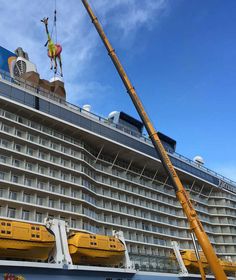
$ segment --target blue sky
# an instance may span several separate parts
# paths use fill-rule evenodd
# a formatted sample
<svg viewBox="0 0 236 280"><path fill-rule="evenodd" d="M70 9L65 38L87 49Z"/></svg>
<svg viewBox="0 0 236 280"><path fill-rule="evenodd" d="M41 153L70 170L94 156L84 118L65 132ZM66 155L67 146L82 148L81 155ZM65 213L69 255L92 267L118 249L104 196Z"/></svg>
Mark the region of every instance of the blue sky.
<svg viewBox="0 0 236 280"><path fill-rule="evenodd" d="M235 126L236 118L235 106L236 102L236 30L235 26L236 10L236 1L229 0L90 0L105 30L139 95L156 129L177 140L177 152L191 158L198 154L204 158L206 166L236 181L236 150L235 146L236 132ZM69 101L78 105L91 104L93 112L106 116L113 110L123 111L137 117L134 107L130 100L102 43L90 21L81 2L76 0L57 0L58 20L58 40L63 46L63 62L65 83ZM47 15L52 19L55 1L0 0L0 15L2 28L0 37L2 46L11 50L21 45L28 52L31 59L36 65L43 78L50 78L52 74L49 69L49 63L44 46L46 38L40 19Z"/></svg>

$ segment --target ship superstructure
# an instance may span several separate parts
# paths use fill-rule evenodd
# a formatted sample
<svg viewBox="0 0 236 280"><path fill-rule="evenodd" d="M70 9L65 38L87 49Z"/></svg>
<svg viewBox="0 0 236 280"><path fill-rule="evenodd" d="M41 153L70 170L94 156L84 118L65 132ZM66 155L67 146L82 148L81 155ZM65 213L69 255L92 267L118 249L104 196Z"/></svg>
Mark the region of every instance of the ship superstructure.
<svg viewBox="0 0 236 280"><path fill-rule="evenodd" d="M0 167L0 181L1 217L16 220L32 221L42 224L46 217L57 218L67 221L71 229L87 231L100 234L111 235L112 230L123 230L130 257L136 269L152 271L175 272L179 270L177 263L170 257L173 251L171 241L177 241L181 249L193 248L187 222L180 205L176 200L174 190L150 141L141 134L142 126L140 122L124 113L112 113L109 118L103 118L67 102L62 95L35 85L32 81L12 77L2 71L0 83ZM195 206L208 235L219 256L236 262L236 188L235 183L206 168L202 164L189 160L175 152L176 141L162 134L159 134L166 149L184 185L188 190L196 204Z"/></svg>

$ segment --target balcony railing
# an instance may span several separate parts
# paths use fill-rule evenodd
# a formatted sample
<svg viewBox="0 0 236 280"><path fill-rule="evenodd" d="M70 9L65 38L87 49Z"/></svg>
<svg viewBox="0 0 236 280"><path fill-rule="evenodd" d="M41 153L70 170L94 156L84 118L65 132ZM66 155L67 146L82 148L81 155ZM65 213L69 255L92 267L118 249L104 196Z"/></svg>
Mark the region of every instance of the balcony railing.
<svg viewBox="0 0 236 280"><path fill-rule="evenodd" d="M236 182L222 175L200 164L199 164L192 160L176 152L172 154L172 155L188 163L210 174L217 177L217 178L226 182L227 183L231 184L236 187Z"/></svg>

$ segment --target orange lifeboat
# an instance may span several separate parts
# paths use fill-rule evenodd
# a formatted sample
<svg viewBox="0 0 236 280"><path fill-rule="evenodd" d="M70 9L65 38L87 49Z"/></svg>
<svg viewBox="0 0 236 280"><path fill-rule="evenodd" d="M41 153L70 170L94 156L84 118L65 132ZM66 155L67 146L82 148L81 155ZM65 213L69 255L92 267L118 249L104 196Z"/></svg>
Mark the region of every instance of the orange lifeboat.
<svg viewBox="0 0 236 280"><path fill-rule="evenodd" d="M123 243L119 239L112 236L108 236L91 234L79 232L70 236L68 239L69 252L70 252L73 262L73 264L94 265L103 266L118 266L122 264L125 252L125 248Z"/></svg>
<svg viewBox="0 0 236 280"><path fill-rule="evenodd" d="M185 265L189 272L195 272L199 270L199 268L195 253L193 250L181 250L180 252ZM236 272L236 262L231 262L227 260L220 259L219 262L225 272ZM204 269L208 269L209 267L208 261L207 260L203 252L199 252L201 261L202 264Z"/></svg>
<svg viewBox="0 0 236 280"><path fill-rule="evenodd" d="M53 249L55 244L55 240L54 236L45 226L15 221L7 220L0 219L0 257L6 259L22 260L39 261L43 261L47 260L50 254Z"/></svg>

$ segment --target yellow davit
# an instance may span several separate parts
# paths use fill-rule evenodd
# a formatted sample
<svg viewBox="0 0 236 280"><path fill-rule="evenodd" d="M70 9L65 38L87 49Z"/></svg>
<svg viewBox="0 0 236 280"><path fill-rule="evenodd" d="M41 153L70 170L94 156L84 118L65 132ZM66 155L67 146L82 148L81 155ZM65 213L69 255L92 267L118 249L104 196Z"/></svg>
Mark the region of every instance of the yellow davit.
<svg viewBox="0 0 236 280"><path fill-rule="evenodd" d="M185 265L189 271L190 272L196 272L199 268L198 269L198 264L195 253L193 250L181 250L180 252ZM229 262L231 261L219 259L220 264L225 272L235 272L236 270L236 262ZM203 266L203 268L209 268L209 264L208 264L207 260L202 251L200 253L199 251L201 261Z"/></svg>
<svg viewBox="0 0 236 280"><path fill-rule="evenodd" d="M44 261L48 259L50 253L54 247L55 241L54 235L44 226L34 224L15 221L7 220L0 219L0 257L6 259L22 260L39 261L37 260Z"/></svg>
<svg viewBox="0 0 236 280"><path fill-rule="evenodd" d="M112 236L107 236L90 234L86 233L80 232L73 234L68 238L68 242L69 250L74 264L92 265L107 266L119 266L122 262L125 252L125 248L123 243L118 239Z"/></svg>

